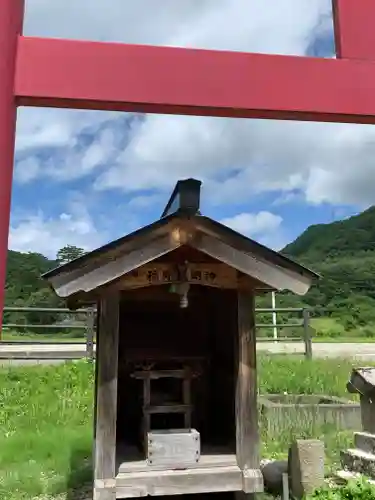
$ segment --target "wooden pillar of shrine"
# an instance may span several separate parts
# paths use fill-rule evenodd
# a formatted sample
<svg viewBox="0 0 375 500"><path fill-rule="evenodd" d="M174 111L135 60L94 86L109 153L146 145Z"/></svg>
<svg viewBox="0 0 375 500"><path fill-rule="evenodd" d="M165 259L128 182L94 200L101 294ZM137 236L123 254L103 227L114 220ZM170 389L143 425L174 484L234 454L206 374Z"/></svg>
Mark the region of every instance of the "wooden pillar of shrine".
<svg viewBox="0 0 375 500"><path fill-rule="evenodd" d="M98 332L96 360L97 366L96 382L95 429L94 500L116 500L116 436L117 402L118 360L120 296L118 292L112 292L101 299L99 308L100 314L98 318Z"/></svg>
<svg viewBox="0 0 375 500"><path fill-rule="evenodd" d="M237 462L243 474L243 493L249 493L254 492L254 479L259 479L259 484L255 491L263 491L263 481L260 472L258 415L257 404L257 383L255 318L254 297L252 293L240 290L238 294L238 323L236 401L236 450Z"/></svg>

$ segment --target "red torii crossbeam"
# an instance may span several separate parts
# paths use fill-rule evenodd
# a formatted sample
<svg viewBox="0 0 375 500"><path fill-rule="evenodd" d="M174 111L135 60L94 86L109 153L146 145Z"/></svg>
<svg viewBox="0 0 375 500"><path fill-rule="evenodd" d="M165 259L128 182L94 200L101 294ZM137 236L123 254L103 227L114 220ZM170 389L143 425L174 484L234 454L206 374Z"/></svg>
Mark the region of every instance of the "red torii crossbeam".
<svg viewBox="0 0 375 500"><path fill-rule="evenodd" d="M338 59L329 59L148 46L24 37L22 33L24 0L0 0L0 319L3 307L6 264L8 240L16 115L17 106L30 106L129 111L194 115L365 123L375 123L375 32L373 25L375 18L375 0L333 0L336 48Z"/></svg>

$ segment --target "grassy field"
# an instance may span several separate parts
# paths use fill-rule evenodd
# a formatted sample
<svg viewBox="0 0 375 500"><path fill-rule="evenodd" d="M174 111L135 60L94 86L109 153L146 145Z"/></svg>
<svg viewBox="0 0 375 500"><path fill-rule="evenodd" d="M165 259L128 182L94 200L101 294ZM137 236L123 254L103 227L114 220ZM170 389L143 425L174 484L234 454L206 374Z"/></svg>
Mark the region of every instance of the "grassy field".
<svg viewBox="0 0 375 500"><path fill-rule="evenodd" d="M331 360L321 359L316 359L310 362L290 357L276 356L261 356L259 361L259 386L261 394L280 394L284 393L293 394L322 394L343 397L347 399L356 399L355 395L348 394L346 390L346 384L349 378L353 365L350 360L336 360L334 364ZM354 435L351 431L339 431L334 427L328 425L324 426L316 425L310 421L299 422L297 418L291 420L288 427L274 435L270 434L261 424L262 444L262 456L266 458L286 459L289 445L294 437L309 438L315 438L324 440L326 445L326 460L327 470L336 469L339 463L339 450L349 447Z"/></svg>
<svg viewBox="0 0 375 500"><path fill-rule="evenodd" d="M311 318L309 324L314 342L323 343L375 343L375 325L369 324L365 326L350 329L346 329L337 319L329 317L322 317L318 318ZM278 334L280 338L289 337L302 338L303 334L303 330L302 326L297 326L285 328L279 327ZM269 329L260 328L257 335L272 341L272 331ZM288 323L288 319L278 318L276 321ZM300 323L300 320L296 319L290 323Z"/></svg>
<svg viewBox="0 0 375 500"><path fill-rule="evenodd" d="M312 318L310 321L310 325L314 333L313 335L315 339L320 339L320 338L336 340L337 341L344 338L347 339L358 339L359 342L375 342L375 325L371 324L368 324L361 326L354 327L350 329L345 328L337 319L330 317L321 317L319 318Z"/></svg>
<svg viewBox="0 0 375 500"><path fill-rule="evenodd" d="M310 324L314 343L375 343L375 326L369 325L350 330L346 330L337 319L329 317L321 317L319 318L310 318ZM6 342L25 342L80 343L85 343L85 329L80 329L72 330L66 329L59 331L51 331L47 333L43 333L32 331L23 331L10 330L5 328L2 332L2 340ZM278 333L280 338L287 337L298 337L302 339L303 333L303 329L301 325L294 328L279 328ZM271 329L258 328L258 336L261 341L273 341ZM292 322L301 324L301 320L297 318ZM278 322L288 322L282 318L278 317Z"/></svg>
<svg viewBox="0 0 375 500"><path fill-rule="evenodd" d="M68 331L61 333L50 333L46 334L40 333L26 332L22 333L20 332L3 329L1 333L1 340L5 342L35 342L56 343L54 342L63 343L85 343L84 331L82 331L82 335L77 336L72 334Z"/></svg>
<svg viewBox="0 0 375 500"><path fill-rule="evenodd" d="M369 337L371 338L363 337L341 337L335 338L323 337L319 337L317 338L313 338L312 342L315 343L336 343L334 344L341 343L356 343L360 344L367 343L371 344L375 343L375 338Z"/></svg>
<svg viewBox="0 0 375 500"><path fill-rule="evenodd" d="M52 367L11 368L0 370L0 499L5 500L17 500L30 499L46 493L53 494L61 493L88 480L90 476L89 458L91 449L92 389L92 364L80 362Z"/></svg>
<svg viewBox="0 0 375 500"><path fill-rule="evenodd" d="M81 492L82 484L89 484L91 477L93 366L84 360L56 366L14 367L0 370L0 500L75 500ZM309 363L298 358L274 357L259 357L259 383L261 393L326 394L348 397L345 387L352 368L350 361L336 361L316 360ZM338 462L338 449L347 447L352 438L352 432L339 432L335 429L315 427L308 422L293 421L288 429L276 435L271 435L262 429L262 457L285 457L292 436L325 438L327 451L327 463L330 468Z"/></svg>

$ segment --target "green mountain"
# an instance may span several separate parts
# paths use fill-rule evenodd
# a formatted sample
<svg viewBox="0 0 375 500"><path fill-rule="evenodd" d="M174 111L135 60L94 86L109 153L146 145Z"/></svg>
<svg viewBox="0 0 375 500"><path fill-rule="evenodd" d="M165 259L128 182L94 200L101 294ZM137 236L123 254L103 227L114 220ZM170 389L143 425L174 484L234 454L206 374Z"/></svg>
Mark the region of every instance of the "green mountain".
<svg viewBox="0 0 375 500"><path fill-rule="evenodd" d="M61 264L71 261L84 253L82 249L69 245L67 245L58 252L55 260L49 259L38 253L22 253L10 250L8 251L6 284L5 305L12 307L56 307L63 304L55 295L47 284L40 276L47 271Z"/></svg>
<svg viewBox="0 0 375 500"><path fill-rule="evenodd" d="M293 242L284 248L283 253L302 264L306 265L321 274L322 278L308 293L303 299L303 303L313 308L315 316L332 317L347 332L375 337L375 206L368 210L344 220L331 223L311 226ZM295 302L302 302L295 298Z"/></svg>
<svg viewBox="0 0 375 500"><path fill-rule="evenodd" d="M277 293L277 307L310 307L315 321L314 326L318 334L336 336L345 334L375 337L375 206L362 213L341 221L311 226L294 241L283 249L282 253L321 274L322 278L312 288L305 297L300 298L288 293ZM34 306L51 307L65 306L39 276L60 263L69 261L81 254L82 250L71 246L67 246L59 252L56 260L51 260L37 253L21 253L9 250L8 259L6 290L6 306ZM50 314L6 312L4 316L4 323L16 323L51 324L56 318ZM279 313L277 323L295 322L295 315ZM269 296L257 299L258 307L271 307L271 301ZM257 318L257 323L271 323L270 314L262 314ZM271 334L271 328L261 333ZM301 329L293 334L301 336ZM283 334L291 334L290 329Z"/></svg>
<svg viewBox="0 0 375 500"><path fill-rule="evenodd" d="M375 251L375 206L359 214L344 220L338 221L328 224L320 224L311 226L294 241L284 248L283 253L290 256L295 259L302 260L306 263L318 263L322 261L328 261L362 256Z"/></svg>
<svg viewBox="0 0 375 500"><path fill-rule="evenodd" d="M28 302L34 294L47 289L46 284L41 278L41 274L56 266L56 262L48 259L42 255L37 253L24 253L8 250L7 266L6 289L6 305L11 306L15 306L18 301L24 302Z"/></svg>
<svg viewBox="0 0 375 500"><path fill-rule="evenodd" d="M63 305L46 283L41 277L41 275L57 265L56 261L50 260L38 253L22 253L10 250L8 251L6 285L5 290L5 307L59 307ZM34 312L13 312L4 310L4 324L14 323L35 324L49 324L54 322L56 318L54 314L42 314Z"/></svg>
<svg viewBox="0 0 375 500"><path fill-rule="evenodd" d="M51 260L38 253L22 253L10 250L8 251L6 284L5 293L5 307L33 308L37 307L48 308L54 308L65 307L64 301L58 298L52 290L40 276L52 268L76 258L84 253L82 249L69 245L67 245L58 252L55 260ZM3 324L50 325L54 324L65 319L61 313L28 311L10 311L5 310ZM56 330L41 328L39 329L33 329L33 333L56 333Z"/></svg>

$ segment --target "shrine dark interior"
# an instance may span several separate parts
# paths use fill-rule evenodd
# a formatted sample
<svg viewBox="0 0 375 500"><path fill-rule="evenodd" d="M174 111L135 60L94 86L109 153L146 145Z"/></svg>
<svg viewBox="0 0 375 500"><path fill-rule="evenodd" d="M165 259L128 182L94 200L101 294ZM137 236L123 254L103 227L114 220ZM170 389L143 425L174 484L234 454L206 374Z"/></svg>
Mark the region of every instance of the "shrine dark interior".
<svg viewBox="0 0 375 500"><path fill-rule="evenodd" d="M227 453L235 453L235 341L237 329L237 296L234 290L222 290L198 285L190 287L188 308L181 308L178 296L170 291L166 284L123 293L120 308L119 363L117 424L117 443L123 459L128 455L134 456L135 449L141 460L145 458L144 441L146 429L177 429L190 428L197 429L201 434L202 454L207 448L223 449ZM154 409L149 415L144 413L145 382L144 373L160 372L176 373L177 378L163 377L152 379L149 383L149 406ZM190 384L181 377L184 370L188 373ZM167 413L162 411L167 406Z"/></svg>

